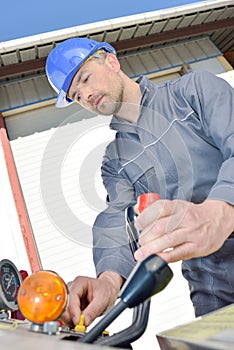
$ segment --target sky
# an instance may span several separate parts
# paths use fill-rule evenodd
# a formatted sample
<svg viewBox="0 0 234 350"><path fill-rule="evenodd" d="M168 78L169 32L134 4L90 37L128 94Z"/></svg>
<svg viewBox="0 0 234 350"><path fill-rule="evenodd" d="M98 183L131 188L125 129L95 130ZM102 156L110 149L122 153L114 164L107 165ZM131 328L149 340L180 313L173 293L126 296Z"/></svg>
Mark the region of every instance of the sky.
<svg viewBox="0 0 234 350"><path fill-rule="evenodd" d="M59 0L41 0L37 1L27 0L13 0L9 1L4 1L1 5L0 36L0 42L6 41L47 32L100 21L125 16L162 9L188 4L198 2L200 0L110 0Z"/></svg>

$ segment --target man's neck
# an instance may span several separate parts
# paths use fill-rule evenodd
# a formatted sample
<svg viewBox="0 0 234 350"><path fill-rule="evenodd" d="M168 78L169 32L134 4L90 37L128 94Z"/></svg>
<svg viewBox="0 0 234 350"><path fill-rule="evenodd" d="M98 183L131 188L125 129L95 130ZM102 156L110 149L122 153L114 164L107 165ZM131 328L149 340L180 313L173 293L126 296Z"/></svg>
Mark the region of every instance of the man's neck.
<svg viewBox="0 0 234 350"><path fill-rule="evenodd" d="M121 107L116 116L120 118L124 119L132 123L137 123L138 118L140 113L140 104L142 95L139 84L129 78L127 78L125 82L125 87L124 91L123 102L121 105Z"/></svg>

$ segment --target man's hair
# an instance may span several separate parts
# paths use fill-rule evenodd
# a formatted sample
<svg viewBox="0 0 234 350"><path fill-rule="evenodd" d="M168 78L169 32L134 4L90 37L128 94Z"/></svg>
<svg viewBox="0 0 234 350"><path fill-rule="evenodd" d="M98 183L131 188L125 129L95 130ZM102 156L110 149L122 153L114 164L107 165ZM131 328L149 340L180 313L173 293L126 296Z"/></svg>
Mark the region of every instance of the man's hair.
<svg viewBox="0 0 234 350"><path fill-rule="evenodd" d="M102 49L98 49L100 50L95 51L84 63L88 62L89 60L96 59L102 59L104 60L108 53L108 52Z"/></svg>

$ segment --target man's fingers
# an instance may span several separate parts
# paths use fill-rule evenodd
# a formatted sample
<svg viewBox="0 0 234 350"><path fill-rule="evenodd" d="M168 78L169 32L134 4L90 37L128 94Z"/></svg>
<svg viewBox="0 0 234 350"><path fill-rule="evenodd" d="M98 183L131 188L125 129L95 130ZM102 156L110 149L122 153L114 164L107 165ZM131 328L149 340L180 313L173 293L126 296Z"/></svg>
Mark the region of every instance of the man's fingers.
<svg viewBox="0 0 234 350"><path fill-rule="evenodd" d="M166 217L162 218L158 219L160 220L156 220L148 226L141 232L139 240L140 245L144 245L149 242L160 237L166 233L167 231L168 222L168 218Z"/></svg>
<svg viewBox="0 0 234 350"><path fill-rule="evenodd" d="M146 227L152 224L155 220L159 218L162 211L163 203L166 201L161 201L159 200L151 205L147 208L137 217L135 221L135 225L137 229L142 230Z"/></svg>
<svg viewBox="0 0 234 350"><path fill-rule="evenodd" d="M155 238L145 243L135 252L135 256L136 260L142 260L146 258L148 256L152 254L160 254L167 250L175 249L182 244L186 243L187 245L186 239L187 241L186 232L183 230L175 230L175 231L163 234L159 238Z"/></svg>
<svg viewBox="0 0 234 350"><path fill-rule="evenodd" d="M164 234L168 234L172 233L172 234L178 230L182 230L186 229L183 222L184 212L183 210L179 210L178 212L171 213L171 215L165 216L161 216L143 229L141 232L139 240L140 245L145 245L146 243L158 238L164 235Z"/></svg>
<svg viewBox="0 0 234 350"><path fill-rule="evenodd" d="M191 243L184 243L180 245L171 249L168 249L162 252L158 252L157 255L158 255L164 260L168 263L178 262L178 261L182 260L186 260L194 257L194 245ZM139 249L139 253L137 250L135 257L136 259L140 261L144 259L148 256L152 254L155 254L155 252L149 253L149 255L145 256L144 257L142 253ZM139 259L137 259L137 254L139 254Z"/></svg>
<svg viewBox="0 0 234 350"><path fill-rule="evenodd" d="M68 325L71 327L72 327L78 323L79 321L81 312L79 304L79 298L76 297L71 295L70 299L69 300L69 304L66 310L63 314L62 316L62 320Z"/></svg>
<svg viewBox="0 0 234 350"><path fill-rule="evenodd" d="M176 262L182 260L186 260L194 257L194 244L191 242L187 243L185 243L178 246L170 250L166 251L163 252L159 254L166 262L171 263Z"/></svg>
<svg viewBox="0 0 234 350"><path fill-rule="evenodd" d="M85 317L85 325L88 326L99 316L106 310L103 307L103 303L99 304L97 300L96 299L90 303L82 312L82 313Z"/></svg>
<svg viewBox="0 0 234 350"><path fill-rule="evenodd" d="M67 308L63 314L62 316L62 320L71 327L77 324L78 323L80 318L82 305L81 306L82 300L82 296L86 294L87 283L86 285L85 280L82 276L78 276L80 277L76 277L74 281L70 282L67 283L67 284L69 291L69 302Z"/></svg>
<svg viewBox="0 0 234 350"><path fill-rule="evenodd" d="M135 224L137 229L142 230L146 228L148 226L152 224L157 220L161 218L170 216L184 206L182 201L160 200L157 201L144 210L136 219Z"/></svg>

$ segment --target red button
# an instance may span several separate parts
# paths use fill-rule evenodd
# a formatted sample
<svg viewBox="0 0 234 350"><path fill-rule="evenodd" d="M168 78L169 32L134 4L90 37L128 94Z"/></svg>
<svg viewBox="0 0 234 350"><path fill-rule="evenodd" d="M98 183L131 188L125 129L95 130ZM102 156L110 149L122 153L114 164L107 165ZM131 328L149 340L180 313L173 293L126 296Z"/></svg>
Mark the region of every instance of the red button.
<svg viewBox="0 0 234 350"><path fill-rule="evenodd" d="M157 193L147 193L140 195L138 198L138 209L140 213L149 206L158 200L161 199L160 195Z"/></svg>

